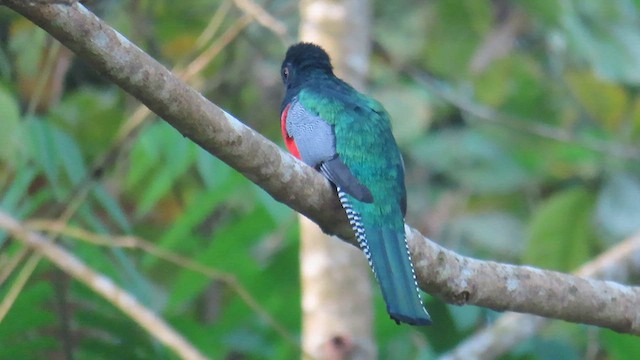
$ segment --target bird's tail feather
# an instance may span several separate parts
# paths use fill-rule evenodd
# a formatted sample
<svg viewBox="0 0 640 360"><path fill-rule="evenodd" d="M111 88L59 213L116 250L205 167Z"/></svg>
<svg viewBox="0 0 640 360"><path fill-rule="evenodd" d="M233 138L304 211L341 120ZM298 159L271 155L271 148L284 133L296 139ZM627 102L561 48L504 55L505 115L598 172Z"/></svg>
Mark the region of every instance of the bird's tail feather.
<svg viewBox="0 0 640 360"><path fill-rule="evenodd" d="M366 225L365 229L369 251L371 255L370 263L381 287L388 311L391 317L398 322L403 322L415 325L431 325L431 320L422 303L404 235L404 231L399 235L396 229L384 228L372 229Z"/></svg>
<svg viewBox="0 0 640 360"><path fill-rule="evenodd" d="M353 209L346 194L338 189L338 195L356 235L360 246L364 252L380 285L387 306L387 310L393 320L414 325L431 325L431 320L422 303L404 232L404 223L399 226L389 223L378 227L366 223L358 212Z"/></svg>

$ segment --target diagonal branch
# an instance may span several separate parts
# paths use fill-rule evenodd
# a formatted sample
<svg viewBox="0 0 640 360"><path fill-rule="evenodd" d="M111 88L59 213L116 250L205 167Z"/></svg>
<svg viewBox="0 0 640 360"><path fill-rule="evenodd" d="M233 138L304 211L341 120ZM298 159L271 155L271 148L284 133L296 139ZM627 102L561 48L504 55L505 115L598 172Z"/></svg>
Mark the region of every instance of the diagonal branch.
<svg viewBox="0 0 640 360"><path fill-rule="evenodd" d="M346 219L337 228L334 224L337 212L340 208L338 201L331 196L331 189L327 181L305 165L282 151L274 144L207 100L202 95L179 79L167 69L78 3L71 5L30 5L19 0L5 1L7 6L23 15L48 32L93 67L97 71L135 97L184 135L268 191L272 196L317 221L326 228L330 227L349 238L350 232Z"/></svg>
<svg viewBox="0 0 640 360"><path fill-rule="evenodd" d="M327 231L353 241L346 219L327 181L315 171L282 151L274 144L210 102L178 79L169 71L79 4L65 5L30 5L20 0L3 0L6 5L40 26L89 63L99 72L142 102L184 135L243 174L264 189L276 199L314 220ZM467 258L445 249L425 238L415 230L407 228L408 237L421 288L451 303L460 304L473 304L498 310L522 312L611 328L618 331L640 334L640 315L636 308L640 300L640 288L624 286L616 283L586 279L560 273ZM274 109L273 119L278 119Z"/></svg>
<svg viewBox="0 0 640 360"><path fill-rule="evenodd" d="M480 330L466 339L440 358L440 360L477 359L494 359L504 354L511 348L530 337L550 323L550 320L537 316L519 313L508 313L503 315L490 325ZM596 258L580 267L575 273L580 276L597 278L614 279L620 281L626 281L640 271L640 232L634 236L618 244Z"/></svg>
<svg viewBox="0 0 640 360"><path fill-rule="evenodd" d="M589 279L549 270L542 270L527 266L519 266L479 260L459 255L425 239L415 229L407 229L411 234L411 248L421 287L430 293L439 295L449 302L460 305L469 303L501 311L507 310L605 327L621 332L628 332L640 335L640 314L637 310L637 305L640 301L640 287L631 287L608 281Z"/></svg>
<svg viewBox="0 0 640 360"><path fill-rule="evenodd" d="M35 250L68 274L90 288L96 293L102 296L136 322L166 346L171 349L183 359L202 360L206 358L177 332L149 309L140 304L132 295L119 287L107 277L88 266L81 260L70 253L60 246L55 244L41 234L30 231L5 213L0 211L0 227L16 238Z"/></svg>
<svg viewBox="0 0 640 360"><path fill-rule="evenodd" d="M263 319L267 323L285 340L298 350L302 350L299 343L291 333L276 319L264 309L259 302L234 275L212 268L198 262L157 246L147 240L134 236L106 236L90 232L80 228L73 228L62 222L55 222L44 220L31 220L25 224L29 230L40 231L51 231L71 237L98 246L140 249L157 258L172 264L202 275L212 280L220 281L232 289L250 309Z"/></svg>

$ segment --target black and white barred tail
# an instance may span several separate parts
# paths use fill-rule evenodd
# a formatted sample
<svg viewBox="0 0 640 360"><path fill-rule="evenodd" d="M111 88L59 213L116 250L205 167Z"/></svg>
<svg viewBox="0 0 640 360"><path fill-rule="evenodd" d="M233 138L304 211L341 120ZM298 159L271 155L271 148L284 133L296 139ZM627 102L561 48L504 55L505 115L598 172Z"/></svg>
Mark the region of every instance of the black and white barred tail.
<svg viewBox="0 0 640 360"><path fill-rule="evenodd" d="M431 323L430 317L423 306L413 266L410 256L408 244L403 229L393 229L388 226L366 228L360 213L354 209L348 195L338 187L337 190L339 199L346 213L359 245L365 254L375 276L380 284L389 314L393 320L414 325L427 325Z"/></svg>
<svg viewBox="0 0 640 360"><path fill-rule="evenodd" d="M363 225L361 216L358 212L354 210L348 198L346 193L341 190L340 187L337 187L337 191L340 202L345 211L350 224L356 236L359 246L364 253L372 270L375 275L375 269L372 264L371 255L367 241L364 225Z"/></svg>

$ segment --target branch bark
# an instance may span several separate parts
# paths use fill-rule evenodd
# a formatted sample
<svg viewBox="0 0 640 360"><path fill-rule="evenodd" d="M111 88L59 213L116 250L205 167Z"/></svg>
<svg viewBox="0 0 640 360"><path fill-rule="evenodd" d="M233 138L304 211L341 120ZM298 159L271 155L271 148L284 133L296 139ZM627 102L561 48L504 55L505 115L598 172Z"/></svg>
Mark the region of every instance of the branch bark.
<svg viewBox="0 0 640 360"><path fill-rule="evenodd" d="M439 360L486 359L494 359L504 354L511 348L530 337L550 323L550 319L532 315L519 313L509 313L503 315L489 326L480 330L460 343L453 349L442 356ZM640 272L640 233L615 246L591 261L583 265L575 273L579 276L598 278L620 281L626 281Z"/></svg>
<svg viewBox="0 0 640 360"><path fill-rule="evenodd" d="M105 76L134 96L183 134L263 188L275 198L315 221L326 231L353 242L353 237L341 208L327 181L318 173L281 151L278 147L207 100L174 76L169 71L79 4L32 5L21 0L4 0L4 4L32 21L55 37ZM521 312L610 328L616 330L640 335L640 313L636 310L640 300L640 288L624 286L613 282L592 280L525 266L516 266L467 258L445 249L425 238L415 230L407 228L408 239L421 288L454 304L473 304L501 311L507 310Z"/></svg>
<svg viewBox="0 0 640 360"><path fill-rule="evenodd" d="M640 288L621 285L615 282L590 279L548 270L543 270L527 266L518 266L474 259L456 254L424 239L426 241L411 241L410 245L416 266L421 287L427 292L441 296L450 303L461 305L470 303L500 311L511 311L535 314L541 316L606 327L621 332L640 334L640 313L636 310L640 300ZM414 229L407 229L411 234L410 239L417 239L422 236Z"/></svg>

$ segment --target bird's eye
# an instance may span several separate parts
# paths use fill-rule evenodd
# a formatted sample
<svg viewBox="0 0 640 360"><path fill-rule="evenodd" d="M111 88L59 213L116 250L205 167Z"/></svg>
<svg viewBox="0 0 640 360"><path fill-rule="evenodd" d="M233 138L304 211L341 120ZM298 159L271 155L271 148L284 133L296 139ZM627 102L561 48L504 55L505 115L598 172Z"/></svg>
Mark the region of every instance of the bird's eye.
<svg viewBox="0 0 640 360"><path fill-rule="evenodd" d="M284 80L287 80L289 76L289 69L288 67L284 67L282 71L282 76Z"/></svg>

